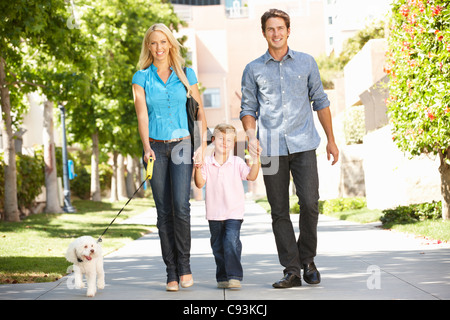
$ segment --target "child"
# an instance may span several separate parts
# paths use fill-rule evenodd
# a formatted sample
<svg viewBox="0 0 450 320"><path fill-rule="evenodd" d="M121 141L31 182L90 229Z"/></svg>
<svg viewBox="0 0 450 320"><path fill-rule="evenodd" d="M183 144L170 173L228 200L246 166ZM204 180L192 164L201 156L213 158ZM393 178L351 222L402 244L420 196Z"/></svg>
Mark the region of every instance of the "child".
<svg viewBox="0 0 450 320"><path fill-rule="evenodd" d="M243 275L243 270L241 264L241 255L240 228L243 221L245 195L243 187L242 180L254 181L257 177L260 167L259 158L260 150L255 154L251 154L253 161L251 168L240 158L232 154L236 140L236 130L233 126L226 124L220 124L215 127L213 134L214 152L210 157L206 157L203 165L196 165L194 179L197 187L201 188L206 184L206 217L209 223L211 235L211 245L216 263L216 279L218 283L218 288L240 288Z"/></svg>

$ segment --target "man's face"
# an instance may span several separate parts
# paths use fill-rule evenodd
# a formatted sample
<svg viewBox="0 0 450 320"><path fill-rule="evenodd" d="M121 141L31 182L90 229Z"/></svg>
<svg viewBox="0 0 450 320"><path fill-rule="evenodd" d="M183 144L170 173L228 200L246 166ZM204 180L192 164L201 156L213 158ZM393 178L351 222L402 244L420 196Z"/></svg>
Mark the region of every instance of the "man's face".
<svg viewBox="0 0 450 320"><path fill-rule="evenodd" d="M266 22L266 26L263 35L268 43L269 49L278 50L283 49L287 49L287 40L290 34L290 29L287 28L285 22L282 18L276 17L272 17L274 18L269 18Z"/></svg>

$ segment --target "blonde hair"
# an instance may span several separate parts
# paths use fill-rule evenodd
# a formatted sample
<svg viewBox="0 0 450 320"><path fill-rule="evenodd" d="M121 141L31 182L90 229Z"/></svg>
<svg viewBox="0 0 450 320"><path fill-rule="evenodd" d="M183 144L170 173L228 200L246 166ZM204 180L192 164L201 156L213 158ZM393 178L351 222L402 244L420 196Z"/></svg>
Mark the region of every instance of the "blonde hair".
<svg viewBox="0 0 450 320"><path fill-rule="evenodd" d="M228 134L230 133L234 134L235 137L235 141L237 141L237 132L234 126L225 123L221 123L221 124L216 125L215 129L214 127L213 136L215 137L217 132L221 132L223 134Z"/></svg>
<svg viewBox="0 0 450 320"><path fill-rule="evenodd" d="M153 32L158 31L163 32L172 46L169 50L169 64L174 70L181 82L183 83L187 90L187 97L190 97L191 93L190 85L186 75L183 69L185 62L184 58L180 55L180 49L181 45L176 39L173 34L167 26L161 23L157 23L150 27L146 32L142 43L142 47L139 59L138 65L138 69L140 70L148 68L153 62L153 57L149 48L150 44L150 36Z"/></svg>

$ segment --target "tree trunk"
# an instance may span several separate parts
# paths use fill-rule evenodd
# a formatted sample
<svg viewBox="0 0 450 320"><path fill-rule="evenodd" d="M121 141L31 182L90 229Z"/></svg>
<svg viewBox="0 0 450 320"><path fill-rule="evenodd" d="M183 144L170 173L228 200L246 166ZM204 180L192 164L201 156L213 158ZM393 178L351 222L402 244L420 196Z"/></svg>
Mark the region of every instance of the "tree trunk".
<svg viewBox="0 0 450 320"><path fill-rule="evenodd" d="M135 164L134 166L135 168L135 178L136 176L135 185L135 191L141 185L143 178L142 179L141 169L140 158L138 157L134 157L133 160ZM137 196L143 199L144 195L144 187L143 187L137 192Z"/></svg>
<svg viewBox="0 0 450 320"><path fill-rule="evenodd" d="M4 160L5 164L4 173L5 188L4 201L4 219L7 221L20 221L20 214L18 209L17 190L17 180L16 161L15 157L16 155L12 129L12 125L11 110L9 89L6 83L6 63L2 56L0 58L0 83L1 105L4 118L4 126L2 129L2 133L4 144Z"/></svg>
<svg viewBox="0 0 450 320"><path fill-rule="evenodd" d="M122 154L118 154L117 161L118 165L117 166L117 191L119 200L123 200L127 199L126 185L125 180L125 172L124 157Z"/></svg>
<svg viewBox="0 0 450 320"><path fill-rule="evenodd" d="M113 202L114 202L118 201L117 184L117 159L118 155L117 151L114 151L113 154L113 162L112 171L111 186L111 190L110 201Z"/></svg>
<svg viewBox="0 0 450 320"><path fill-rule="evenodd" d="M56 161L55 150L54 134L53 111L53 102L46 100L44 103L44 128L43 133L44 155L45 175L46 197L46 203L45 212L52 213L62 213L63 211L60 205L58 193Z"/></svg>
<svg viewBox="0 0 450 320"><path fill-rule="evenodd" d="M127 159L126 170L127 173L126 178L126 186L127 196L130 197L133 195L136 190L134 183L134 178L135 172L134 163L133 159L131 155L127 155Z"/></svg>
<svg viewBox="0 0 450 320"><path fill-rule="evenodd" d="M442 205L442 216L444 220L450 220L450 147L445 150L444 154L440 152L440 165L439 169L441 176L441 183Z"/></svg>
<svg viewBox="0 0 450 320"><path fill-rule="evenodd" d="M92 136L92 145L91 168L91 201L101 201L101 190L100 186L99 167L99 151L98 132L96 131Z"/></svg>

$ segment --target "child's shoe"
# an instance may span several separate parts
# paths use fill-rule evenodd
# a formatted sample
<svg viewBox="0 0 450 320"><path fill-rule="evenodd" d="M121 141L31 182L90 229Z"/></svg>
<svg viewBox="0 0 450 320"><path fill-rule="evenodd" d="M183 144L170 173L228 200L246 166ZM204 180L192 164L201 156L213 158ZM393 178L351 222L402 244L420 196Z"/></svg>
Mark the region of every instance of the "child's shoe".
<svg viewBox="0 0 450 320"><path fill-rule="evenodd" d="M238 280L234 279L230 279L228 282L228 288L241 288L241 282Z"/></svg>

